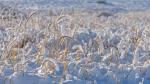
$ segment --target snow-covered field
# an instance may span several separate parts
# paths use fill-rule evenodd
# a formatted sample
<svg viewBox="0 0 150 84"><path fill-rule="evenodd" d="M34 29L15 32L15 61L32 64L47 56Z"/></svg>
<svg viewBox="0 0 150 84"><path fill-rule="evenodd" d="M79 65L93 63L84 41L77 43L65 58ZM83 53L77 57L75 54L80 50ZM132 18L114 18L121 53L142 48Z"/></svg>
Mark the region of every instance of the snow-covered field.
<svg viewBox="0 0 150 84"><path fill-rule="evenodd" d="M48 9L50 8L55 10L58 9L62 8L67 9L76 9L81 10L82 8L82 10L86 9L90 10L88 9L95 10L108 10L112 12L120 12L134 10L145 10L150 9L150 1L148 0L0 0L1 3L4 3L8 5L12 4L19 5L17 6L23 9L31 8L38 9L36 8L41 9Z"/></svg>
<svg viewBox="0 0 150 84"><path fill-rule="evenodd" d="M0 67L0 84L150 84L150 20L149 1L147 0L138 1L134 0L130 0L127 2L124 0L106 0L107 2L95 0L31 0L33 1L25 0L16 0L19 4L11 7L7 4L15 2L11 0L0 0ZM55 11L63 7L67 7L64 9L75 8L74 11L69 12L65 10ZM40 10L30 9L31 8L35 8L37 5ZM23 11L24 7L30 10ZM50 10L45 10L47 8Z"/></svg>

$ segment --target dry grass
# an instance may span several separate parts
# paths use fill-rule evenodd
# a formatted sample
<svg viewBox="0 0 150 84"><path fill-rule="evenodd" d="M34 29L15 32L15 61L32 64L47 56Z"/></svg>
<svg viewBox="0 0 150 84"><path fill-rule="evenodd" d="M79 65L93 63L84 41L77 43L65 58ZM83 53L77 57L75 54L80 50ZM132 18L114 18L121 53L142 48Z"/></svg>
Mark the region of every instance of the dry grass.
<svg viewBox="0 0 150 84"><path fill-rule="evenodd" d="M42 68L46 74L53 74L53 73L56 68L57 64L58 63L55 62L59 62L64 64L64 73L66 73L68 63L67 58L67 57L70 53L69 44L73 41L75 41L73 37L76 33L83 31L87 29L92 29L95 33L96 31L97 35L96 39L93 44L92 44L86 48L85 49L91 49L95 48L98 49L98 53L102 55L106 55L105 54L109 56L109 62L112 63L113 61L113 52L117 52L114 54L117 55L117 61L113 62L119 65L120 60L119 62L118 59L121 52L120 50L114 51L113 50L109 53L106 54L106 50L103 45L103 40L101 37L102 33L110 34L109 31L110 28L116 28L120 29L121 32L126 31L122 33L118 33L123 38L127 34L131 32L135 33L135 37L131 38L129 37L132 37L132 35L125 39L127 42L124 41L123 43L128 44L133 43L136 47L134 50L133 48L134 57L132 61L131 65L135 66L139 62L137 56L136 52L137 52L137 47L144 47L142 48L148 51L147 47L148 43L147 39L150 38L150 33L149 29L150 25L150 18L149 11L143 12L133 12L122 14L122 13L107 17L103 16L98 16L100 15L94 12L93 13L85 12L75 11L72 13L67 13L64 11L59 12L61 13L55 14L52 11L43 13L43 11L26 11L29 12L25 14L24 18L19 17L19 15L16 19L11 16L4 18L2 15L0 21L0 25L2 28L9 29L12 34L5 44L1 61L6 61L9 66L9 64L14 68L18 63L22 63L22 65L25 65L25 62L29 61L31 58L35 58L35 60L37 64L42 66ZM28 44L32 44L38 48L38 53L34 54L26 53L25 50L27 45L30 45ZM84 51L84 50L83 48L82 50L78 48L79 51L75 58L76 61L82 60L81 59L80 53ZM143 29L148 32L145 38L140 36L139 32ZM46 49L50 49L48 50L49 54L48 56L49 60L45 59L45 53L47 52ZM15 11L10 9L8 13L16 12L16 9ZM146 65L150 59L148 59L144 62L145 64L143 65ZM35 33L31 31L32 32L28 32L27 30L31 30L35 31ZM54 39L54 42L50 42L51 39ZM118 49L122 49L122 46L119 46ZM38 40L39 38L43 39L39 42ZM42 37L40 37L36 36L38 35ZM126 45L126 47L128 46L130 45ZM108 48L111 46L107 46ZM143 41L143 46L142 44Z"/></svg>

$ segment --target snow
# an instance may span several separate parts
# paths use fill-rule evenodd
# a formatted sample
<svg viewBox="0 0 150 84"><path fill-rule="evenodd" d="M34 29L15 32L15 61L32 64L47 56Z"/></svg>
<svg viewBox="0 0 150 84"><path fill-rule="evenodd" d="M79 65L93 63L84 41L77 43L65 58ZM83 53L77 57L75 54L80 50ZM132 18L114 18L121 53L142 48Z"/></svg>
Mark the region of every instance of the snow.
<svg viewBox="0 0 150 84"><path fill-rule="evenodd" d="M80 10L78 9L86 9L97 10L101 10L106 11L104 10L111 11L113 13L129 11L132 10L130 11L142 10L146 10L150 8L149 5L150 4L149 0L127 0L129 1L123 0L91 0L93 1L89 0L0 0L2 2L8 4L19 3L19 7L23 9L29 9L27 8L38 9L50 9L48 8L54 9L55 7L55 10L62 8L68 9L68 10L72 9L72 8L76 10L76 9Z"/></svg>
<svg viewBox="0 0 150 84"><path fill-rule="evenodd" d="M46 9L50 8L56 10L61 8L70 9L74 8L77 10L82 9L110 11L112 13L119 13L114 16L110 14L100 18L97 17L99 22L102 18L106 19L106 24L102 25L96 29L93 28L96 27L89 24L88 21L92 19L89 17L91 16L86 17L86 22L85 26L78 25L77 27L80 27L73 35L69 32L73 29L66 28L68 24L62 20L57 26L59 31L64 37L60 35L56 36L51 36L52 30L50 31L43 27L41 28L26 28L20 31L24 32L19 32L18 28L4 28L0 26L0 84L150 84L150 58L149 25L149 19L148 15L143 19L139 19L142 17L137 16L133 13L127 13L123 14L124 12L139 11L149 10L150 6L150 2L147 0L140 1L128 0L108 0L104 1L92 0L46 0L16 0L22 8L20 9L29 8ZM11 0L0 0L0 3L7 5L15 1ZM136 16L133 20L132 16ZM95 24L101 24L100 22ZM87 20L88 17L91 19ZM127 21L125 20L128 16ZM21 47L16 45L21 45ZM143 14L143 16L147 15ZM64 17L59 19L63 19ZM23 43L22 45L19 43ZM76 23L73 24L77 25ZM78 18L81 19L81 17Z"/></svg>

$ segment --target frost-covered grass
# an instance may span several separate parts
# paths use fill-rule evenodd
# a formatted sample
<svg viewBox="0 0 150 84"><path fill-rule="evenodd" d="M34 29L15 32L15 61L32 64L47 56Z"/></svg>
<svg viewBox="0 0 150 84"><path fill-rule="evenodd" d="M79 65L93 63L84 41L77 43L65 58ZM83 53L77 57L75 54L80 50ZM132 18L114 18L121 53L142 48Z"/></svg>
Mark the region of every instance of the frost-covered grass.
<svg viewBox="0 0 150 84"><path fill-rule="evenodd" d="M149 11L141 12L118 13L118 14L107 16L103 15L104 13L99 14L97 13L80 12L76 11L69 13L62 11L58 13L53 11L46 12L33 10L26 11L26 13L20 12L15 8L15 10L8 8L8 10L4 10L1 12L0 23L0 84L62 84L126 84L150 84L150 28L150 18Z"/></svg>

